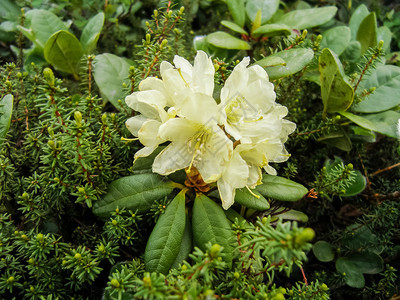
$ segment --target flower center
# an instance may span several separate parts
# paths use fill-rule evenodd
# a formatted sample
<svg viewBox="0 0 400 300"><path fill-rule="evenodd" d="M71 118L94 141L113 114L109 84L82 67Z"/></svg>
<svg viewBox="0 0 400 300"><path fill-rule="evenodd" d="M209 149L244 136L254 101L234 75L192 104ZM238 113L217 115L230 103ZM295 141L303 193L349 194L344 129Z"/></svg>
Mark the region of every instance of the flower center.
<svg viewBox="0 0 400 300"><path fill-rule="evenodd" d="M205 149L205 145L207 142L211 134L211 130L205 126L200 125L197 133L193 135L193 136L188 142L189 153L193 154L192 155L192 158L190 164L188 168L188 172L190 172L194 162L196 158L201 161L201 155Z"/></svg>
<svg viewBox="0 0 400 300"><path fill-rule="evenodd" d="M238 95L235 99L231 101L225 108L227 119L227 123L231 125L240 123L245 122L255 122L261 120L263 117L260 111L259 111L254 107L249 104L246 100L243 95Z"/></svg>

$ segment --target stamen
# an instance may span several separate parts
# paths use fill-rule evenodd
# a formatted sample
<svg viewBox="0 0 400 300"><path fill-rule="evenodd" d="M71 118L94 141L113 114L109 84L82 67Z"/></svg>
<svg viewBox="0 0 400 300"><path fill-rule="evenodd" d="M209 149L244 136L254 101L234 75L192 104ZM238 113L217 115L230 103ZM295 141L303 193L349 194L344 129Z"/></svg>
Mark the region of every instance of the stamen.
<svg viewBox="0 0 400 300"><path fill-rule="evenodd" d="M138 138L129 138L121 137L121 140L129 142L135 141L140 139Z"/></svg>
<svg viewBox="0 0 400 300"><path fill-rule="evenodd" d="M251 195L252 195L258 199L260 198L260 196L251 191L251 189L246 185L247 190L249 191Z"/></svg>

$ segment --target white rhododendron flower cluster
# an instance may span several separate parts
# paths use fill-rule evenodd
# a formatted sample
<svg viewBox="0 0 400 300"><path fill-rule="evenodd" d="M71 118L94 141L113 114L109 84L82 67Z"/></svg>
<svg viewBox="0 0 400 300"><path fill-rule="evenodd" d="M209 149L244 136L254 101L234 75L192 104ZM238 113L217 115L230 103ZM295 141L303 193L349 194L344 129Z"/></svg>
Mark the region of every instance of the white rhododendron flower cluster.
<svg viewBox="0 0 400 300"><path fill-rule="evenodd" d="M153 77L147 78L140 83L139 90L126 97L126 104L140 114L127 120L126 125L132 134L145 146L135 154L135 158L149 156L161 143L170 142L156 157L152 167L154 172L165 176L183 168L189 174L193 168L197 170L205 184L217 184L223 208L227 209L234 203L235 189L244 187L253 188L262 181L262 167L269 174L276 175L276 170L268 163L285 161L290 157L284 146L289 134L295 130L296 124L284 119L288 112L287 108L276 103L274 88L265 70L257 65L248 67L250 60L247 56L234 69L221 90L219 105L213 97L215 69L210 57L204 52L198 51L193 66L185 59L179 56L174 57L174 66L164 60L160 67L161 79Z"/></svg>

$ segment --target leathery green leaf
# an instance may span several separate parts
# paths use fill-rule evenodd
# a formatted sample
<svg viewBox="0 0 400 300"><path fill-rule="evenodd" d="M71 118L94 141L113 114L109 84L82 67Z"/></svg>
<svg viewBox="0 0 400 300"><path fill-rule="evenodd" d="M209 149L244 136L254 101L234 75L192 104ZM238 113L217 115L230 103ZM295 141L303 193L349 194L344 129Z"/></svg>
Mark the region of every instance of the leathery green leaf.
<svg viewBox="0 0 400 300"><path fill-rule="evenodd" d="M339 59L329 48L324 48L319 59L319 65L321 89L322 99L324 107L323 114L325 117L327 112L333 112L344 111L348 109L352 103L354 94L354 91L350 84L345 81L343 68Z"/></svg>
<svg viewBox="0 0 400 300"><path fill-rule="evenodd" d="M0 101L0 140L4 138L5 138L6 135L9 129L12 115L13 105L13 95L9 94L6 94Z"/></svg>
<svg viewBox="0 0 400 300"><path fill-rule="evenodd" d="M315 243L312 249L314 254L319 261L326 262L332 261L334 258L334 253L333 248L331 244L325 241L319 241Z"/></svg>
<svg viewBox="0 0 400 300"><path fill-rule="evenodd" d="M333 18L337 12L337 8L334 6L325 6L325 7L296 10L289 12L275 20L275 23L285 24L290 27L296 29L305 29L315 27L323 24L327 22Z"/></svg>
<svg viewBox="0 0 400 300"><path fill-rule="evenodd" d="M77 67L83 54L82 48L80 43L76 37L72 34L67 31L62 30L53 34L46 43L44 49L44 54L46 61L54 66L57 70L69 73L70 74L77 74Z"/></svg>
<svg viewBox="0 0 400 300"><path fill-rule="evenodd" d="M368 16L367 15L361 23L357 32L357 41L359 41L361 45L361 52L362 56L370 47L375 47L377 44L377 24L375 12L371 12Z"/></svg>
<svg viewBox="0 0 400 300"><path fill-rule="evenodd" d="M238 33L247 35L247 32L241 27L235 23L226 20L222 20L224 21L221 21L221 24L226 27Z"/></svg>
<svg viewBox="0 0 400 300"><path fill-rule="evenodd" d="M276 200L283 201L289 201L291 202L300 200L308 191L303 185L282 177L264 174L262 180L262 184L257 186L256 190L265 197L268 197Z"/></svg>
<svg viewBox="0 0 400 300"><path fill-rule="evenodd" d="M174 263L180 251L185 228L186 219L185 208L185 196L186 190L182 190L167 207L164 214L160 216L151 234L147 243L144 255L144 261L147 272L156 272L166 274L170 269Z"/></svg>
<svg viewBox="0 0 400 300"><path fill-rule="evenodd" d="M150 209L152 203L168 195L173 191L174 187L173 182L165 180L165 178L153 173L147 173L145 174L140 174L124 177L116 180L111 183L105 196L93 204L93 213L100 217L108 218L116 208L125 208L142 213Z"/></svg>
<svg viewBox="0 0 400 300"><path fill-rule="evenodd" d="M174 263L172 264L171 269L174 268L178 268L181 263L187 258L192 250L193 246L193 242L192 229L190 221L186 212L186 223L179 252L176 257Z"/></svg>
<svg viewBox="0 0 400 300"><path fill-rule="evenodd" d="M269 21L278 9L279 5L279 0L254 0L250 1L247 1L246 6L246 11L249 18L252 22L254 22L258 13L262 16L260 17L261 24L267 23L268 19Z"/></svg>
<svg viewBox="0 0 400 300"><path fill-rule="evenodd" d="M100 12L89 20L82 32L80 39L81 44L83 49L85 53L89 53L95 48L101 32L103 27L105 16L103 12Z"/></svg>
<svg viewBox="0 0 400 300"><path fill-rule="evenodd" d="M242 27L245 25L245 16L246 18L245 12L244 1L242 0L227 0L226 2L229 10L235 23L239 26Z"/></svg>
<svg viewBox="0 0 400 300"><path fill-rule="evenodd" d="M347 111L345 112L338 112L342 115L355 123L361 127L362 127L369 130L376 131L376 128L372 122L365 118L364 117L353 114Z"/></svg>
<svg viewBox="0 0 400 300"><path fill-rule="evenodd" d="M121 109L118 100L125 100L126 93L122 87L124 83L128 86L130 84L129 75L129 71L130 65L123 59L113 54L105 53L106 54L97 55L94 60L93 67L93 73L95 81L100 90L102 97L106 100L111 102L117 109Z"/></svg>
<svg viewBox="0 0 400 300"><path fill-rule="evenodd" d="M246 208L250 208L258 210L266 210L270 208L270 204L269 203L258 191L254 190L251 192L255 194L256 195L252 195L247 189L248 188L242 188L240 189L236 189L235 202L242 205L248 207Z"/></svg>
<svg viewBox="0 0 400 300"><path fill-rule="evenodd" d="M252 48L251 47L250 44L225 32L218 31L208 35L206 39L208 43L216 47L226 49L248 50Z"/></svg>
<svg viewBox="0 0 400 300"><path fill-rule="evenodd" d="M195 199L192 214L193 238L196 246L197 246L205 252L207 243L218 244L223 247L224 259L228 264L231 264L233 257L233 251L234 233L228 220L221 206L216 203L203 194L198 194Z"/></svg>
<svg viewBox="0 0 400 300"><path fill-rule="evenodd" d="M308 65L312 60L314 56L314 52L310 49L306 48L299 48L295 49L291 49L279 52L278 52L258 61L255 63L265 67L271 81L272 80L277 79L291 75L296 73L300 71ZM272 58L278 58L282 59L285 63L277 66L267 67L270 62Z"/></svg>
<svg viewBox="0 0 400 300"><path fill-rule="evenodd" d="M365 90L375 89L373 92L363 98L362 102L353 105L351 109L356 112L368 113L381 112L394 107L400 104L400 99L399 95L400 89L400 67L392 65L379 65L375 69L371 70L369 74L363 78L358 89L359 93Z"/></svg>

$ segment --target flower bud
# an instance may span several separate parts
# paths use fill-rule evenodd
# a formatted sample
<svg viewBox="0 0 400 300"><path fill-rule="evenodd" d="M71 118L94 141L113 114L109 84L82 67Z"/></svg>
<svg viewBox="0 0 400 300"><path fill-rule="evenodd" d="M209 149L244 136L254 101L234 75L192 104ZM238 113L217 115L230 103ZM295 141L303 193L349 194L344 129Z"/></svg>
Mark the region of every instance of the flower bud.
<svg viewBox="0 0 400 300"><path fill-rule="evenodd" d="M210 250L210 256L214 258L217 257L221 249L221 246L218 244L213 244Z"/></svg>
<svg viewBox="0 0 400 300"><path fill-rule="evenodd" d="M120 287L120 284L118 280L114 278L110 280L110 282L113 287L118 288Z"/></svg>
<svg viewBox="0 0 400 300"><path fill-rule="evenodd" d="M43 72L44 79L45 79L50 87L54 87L55 79L53 71L49 68L48 67L44 69Z"/></svg>
<svg viewBox="0 0 400 300"><path fill-rule="evenodd" d="M74 118L78 127L81 127L82 117L82 115L80 111L75 111L74 114Z"/></svg>

